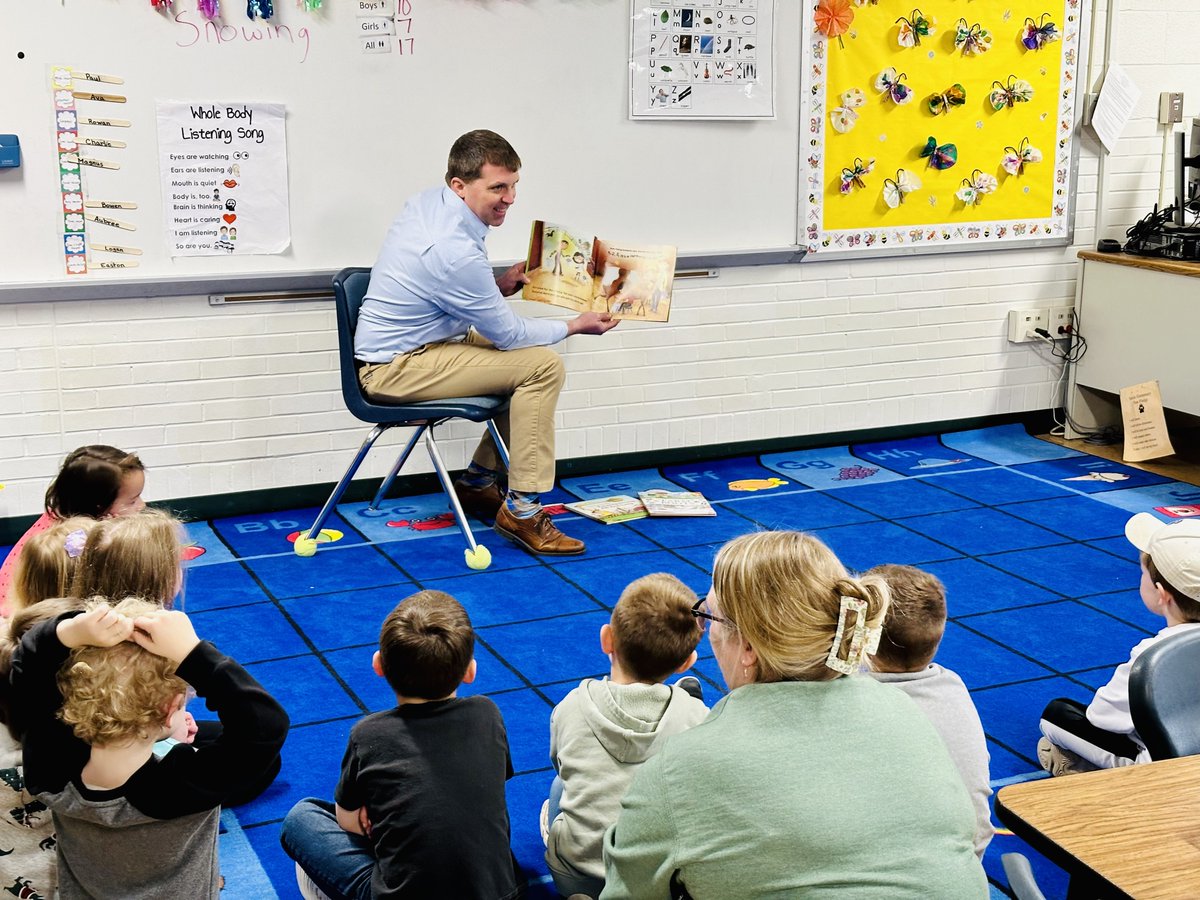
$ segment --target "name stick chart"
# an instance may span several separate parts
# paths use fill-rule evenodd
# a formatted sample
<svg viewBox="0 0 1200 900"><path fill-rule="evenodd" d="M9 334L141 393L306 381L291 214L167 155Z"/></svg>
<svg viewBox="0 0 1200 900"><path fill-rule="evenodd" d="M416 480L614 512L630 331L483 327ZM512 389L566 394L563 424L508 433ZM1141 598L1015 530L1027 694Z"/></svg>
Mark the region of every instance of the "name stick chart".
<svg viewBox="0 0 1200 900"><path fill-rule="evenodd" d="M164 218L171 257L283 253L290 244L290 228L284 105L271 103L170 101L158 103L158 131Z"/></svg>

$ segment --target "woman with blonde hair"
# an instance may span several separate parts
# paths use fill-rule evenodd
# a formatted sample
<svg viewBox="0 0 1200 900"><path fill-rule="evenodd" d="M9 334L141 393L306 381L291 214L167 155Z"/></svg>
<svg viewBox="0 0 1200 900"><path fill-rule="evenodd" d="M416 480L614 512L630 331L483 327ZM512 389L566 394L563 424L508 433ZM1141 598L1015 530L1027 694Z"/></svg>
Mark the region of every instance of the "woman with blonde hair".
<svg viewBox="0 0 1200 900"><path fill-rule="evenodd" d="M640 768L624 800L619 820L605 836L606 886L601 898L723 898L852 896L859 900L965 900L988 897L986 877L973 849L974 817L970 799L942 742L924 715L906 695L859 672L878 640L888 603L887 585L878 577L853 578L819 539L801 532L761 532L738 537L721 548L714 565L712 591L693 611L711 626L711 644L730 693L715 706L704 723L667 741L665 747Z"/></svg>

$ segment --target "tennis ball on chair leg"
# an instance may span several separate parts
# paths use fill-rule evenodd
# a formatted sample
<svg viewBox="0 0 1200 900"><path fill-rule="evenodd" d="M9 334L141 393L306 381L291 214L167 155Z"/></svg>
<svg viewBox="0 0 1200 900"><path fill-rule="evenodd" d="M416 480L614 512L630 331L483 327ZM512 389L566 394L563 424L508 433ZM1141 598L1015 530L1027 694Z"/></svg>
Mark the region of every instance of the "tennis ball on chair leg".
<svg viewBox="0 0 1200 900"><path fill-rule="evenodd" d="M478 545L474 551L468 548L464 551L464 555L467 566L473 570L483 570L489 567L492 560L490 552L484 545Z"/></svg>
<svg viewBox="0 0 1200 900"><path fill-rule="evenodd" d="M301 536L296 539L293 545L294 554L301 557L312 557L317 552L317 541L306 537Z"/></svg>

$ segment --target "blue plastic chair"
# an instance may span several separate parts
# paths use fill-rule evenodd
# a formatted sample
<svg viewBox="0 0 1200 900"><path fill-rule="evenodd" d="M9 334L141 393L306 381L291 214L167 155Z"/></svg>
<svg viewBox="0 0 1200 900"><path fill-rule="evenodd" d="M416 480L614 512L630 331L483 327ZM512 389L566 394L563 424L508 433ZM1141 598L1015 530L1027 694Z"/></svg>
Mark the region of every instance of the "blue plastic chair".
<svg viewBox="0 0 1200 900"><path fill-rule="evenodd" d="M1200 675L1200 629L1189 629L1154 644L1137 657L1131 668L1129 682L1129 703L1133 725L1153 761L1200 754L1200 695L1197 691Z"/></svg>
<svg viewBox="0 0 1200 900"><path fill-rule="evenodd" d="M335 508L355 474L378 438L391 427L407 426L415 429L369 506L373 511L382 502L419 439L424 435L426 447L467 546L464 554L468 567L483 570L490 564L491 556L487 548L477 543L467 522L434 439L434 428L445 421L458 418L487 424L504 464L508 466L508 452L493 419L508 409L510 397L504 396L480 396L391 404L370 400L362 391L358 376L359 365L354 356L354 336L360 307L370 280L370 268L355 267L342 270L333 280L337 322L342 393L347 409L358 419L374 425L308 531L296 540L293 551L299 556L310 556L315 553L322 526Z"/></svg>

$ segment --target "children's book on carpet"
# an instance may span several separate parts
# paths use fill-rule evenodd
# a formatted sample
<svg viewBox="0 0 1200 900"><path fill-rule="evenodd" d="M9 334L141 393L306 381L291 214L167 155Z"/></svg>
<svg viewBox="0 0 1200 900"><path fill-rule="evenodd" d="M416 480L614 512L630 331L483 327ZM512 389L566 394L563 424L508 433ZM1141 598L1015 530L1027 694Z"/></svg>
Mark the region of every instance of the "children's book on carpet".
<svg viewBox="0 0 1200 900"><path fill-rule="evenodd" d="M676 254L674 246L616 244L594 237L586 237L554 223L538 220L533 223L526 268L529 279L522 292L523 299L560 306L578 312L609 312L614 318L664 323L669 319Z"/></svg>
<svg viewBox="0 0 1200 900"><path fill-rule="evenodd" d="M716 516L716 511L707 500L702 493L690 491L673 491L662 489L653 489L639 492L638 496L650 517Z"/></svg>
<svg viewBox="0 0 1200 900"><path fill-rule="evenodd" d="M613 524L647 517L648 513L644 505L638 498L626 495L616 495L607 497L587 500L563 504L568 509L593 520L608 524Z"/></svg>

